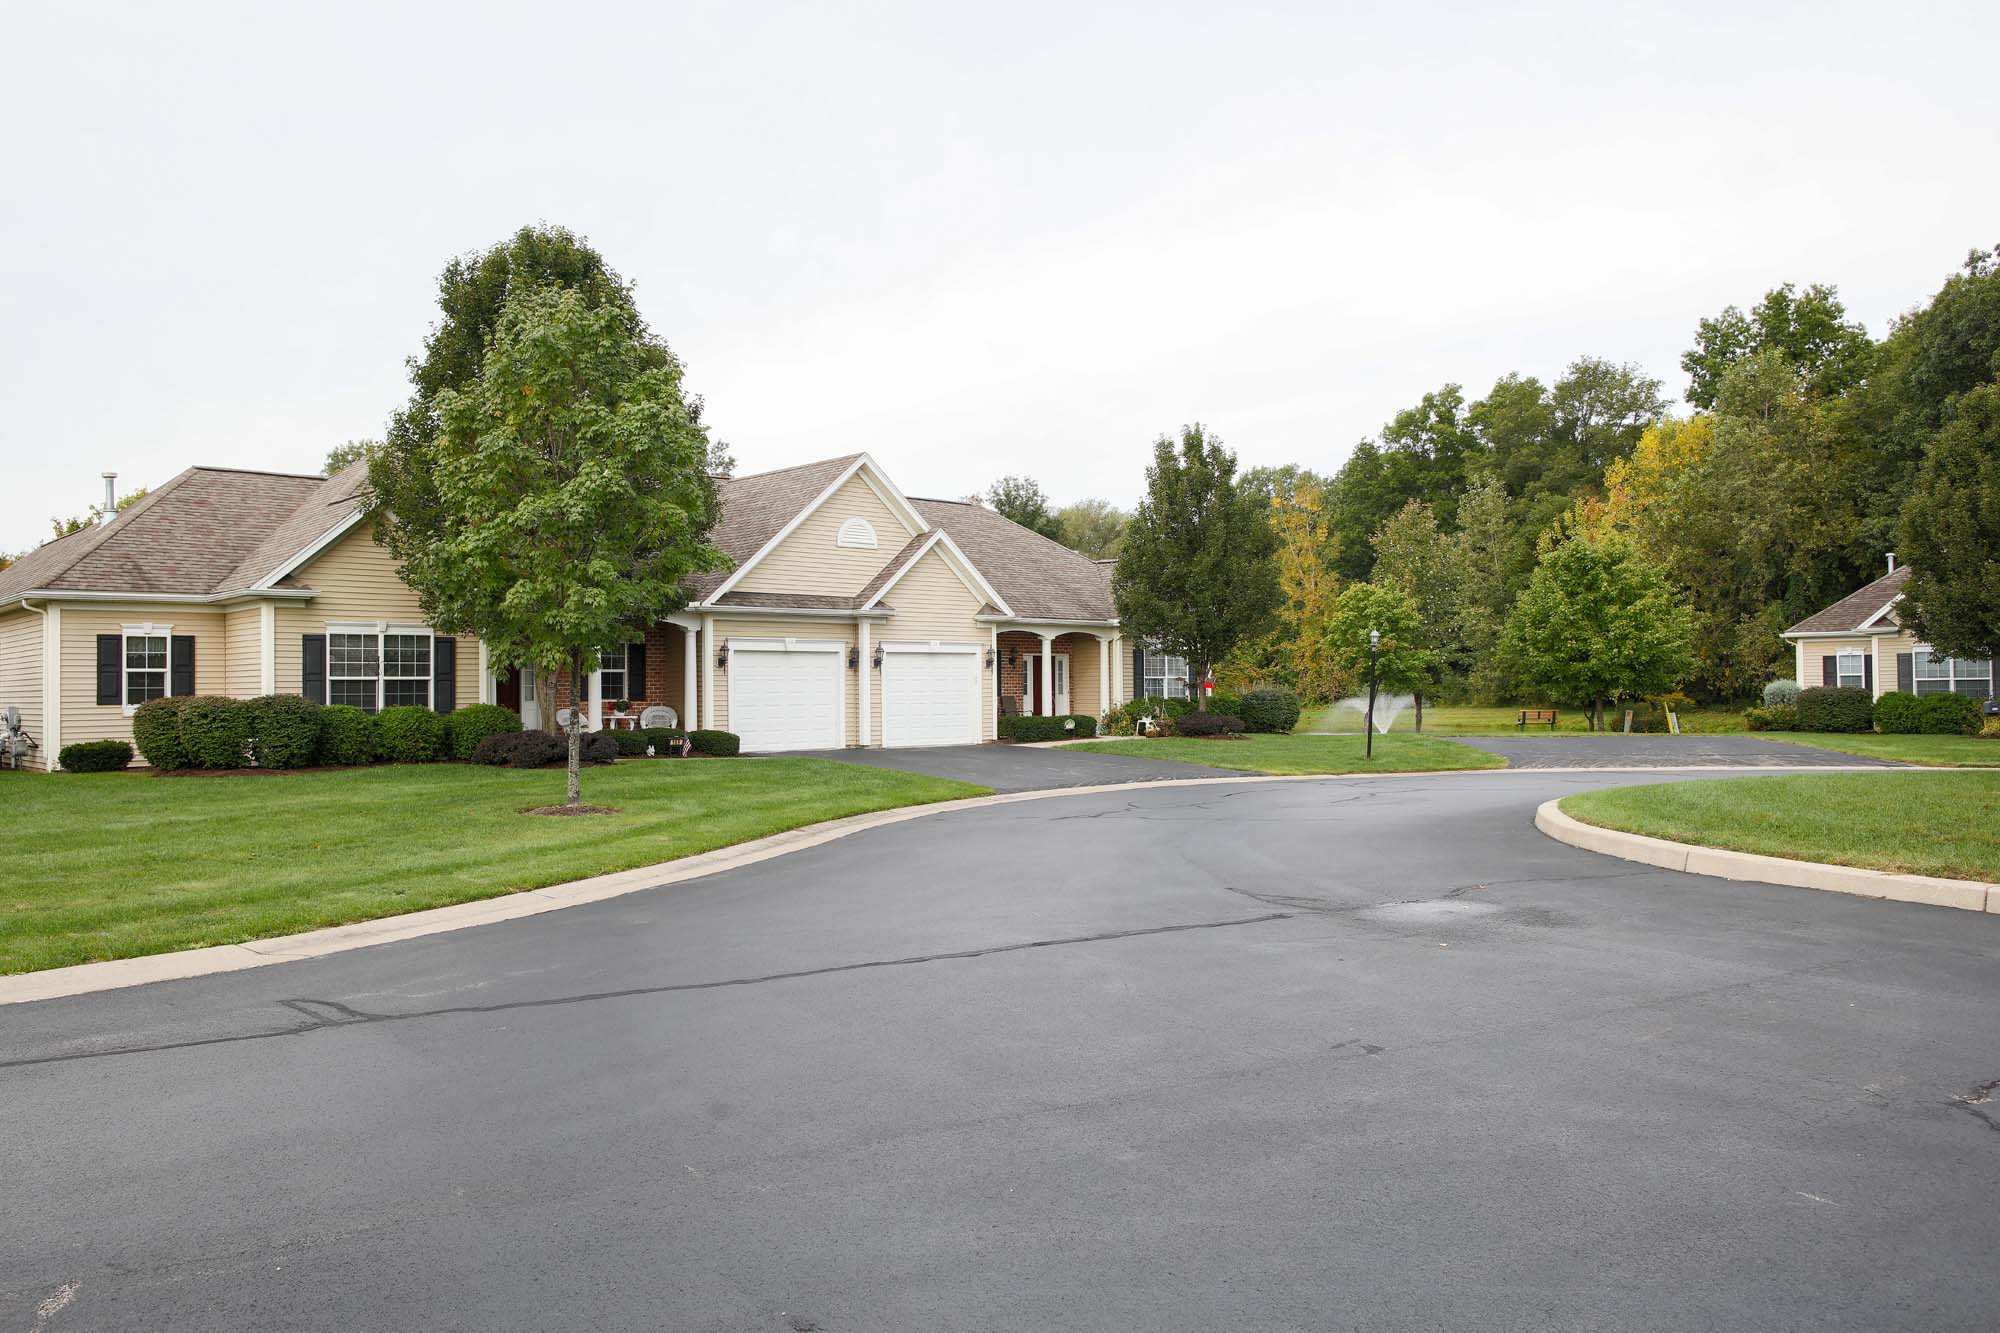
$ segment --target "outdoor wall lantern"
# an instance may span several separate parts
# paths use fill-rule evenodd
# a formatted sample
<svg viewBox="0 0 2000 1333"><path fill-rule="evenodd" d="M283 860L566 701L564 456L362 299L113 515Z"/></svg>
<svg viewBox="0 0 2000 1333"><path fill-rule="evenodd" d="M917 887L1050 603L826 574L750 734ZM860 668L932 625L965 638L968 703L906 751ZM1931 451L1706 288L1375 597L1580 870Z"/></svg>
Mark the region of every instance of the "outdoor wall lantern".
<svg viewBox="0 0 2000 1333"><path fill-rule="evenodd" d="M726 667L729 659L729 640L725 636L718 649L716 663L718 667Z"/></svg>
<svg viewBox="0 0 2000 1333"><path fill-rule="evenodd" d="M884 657L884 650L882 645L878 643L873 648L871 659L872 667L878 671L882 668Z"/></svg>
<svg viewBox="0 0 2000 1333"><path fill-rule="evenodd" d="M850 671L858 671L860 652L858 646L850 645L849 652L847 656L847 666Z"/></svg>
<svg viewBox="0 0 2000 1333"><path fill-rule="evenodd" d="M996 651L989 647L984 656L984 664L986 670L990 671L994 669L996 662Z"/></svg>

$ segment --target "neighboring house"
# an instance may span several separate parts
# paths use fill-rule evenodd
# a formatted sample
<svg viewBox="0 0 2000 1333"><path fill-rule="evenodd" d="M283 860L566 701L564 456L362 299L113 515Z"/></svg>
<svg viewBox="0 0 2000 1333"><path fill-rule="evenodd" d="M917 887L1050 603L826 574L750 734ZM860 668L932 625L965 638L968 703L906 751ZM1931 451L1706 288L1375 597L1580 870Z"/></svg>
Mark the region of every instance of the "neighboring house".
<svg viewBox="0 0 2000 1333"><path fill-rule="evenodd" d="M581 700L589 726L632 725L649 704L673 708L683 726L734 730L749 750L950 744L994 738L1001 712L1099 714L1132 695L1136 653L1125 651L1110 597L1110 570L975 503L907 498L866 454L724 480L714 541L735 562L729 571L694 580L691 604L625 645L609 645ZM477 638L436 634L360 512L363 465L326 478L208 468L189 469L109 521L42 546L0 573L0 705L15 704L47 767L62 744L129 735L131 712L156 695L298 693L320 702L449 708L481 700L517 707L532 727L570 703L568 681L493 663Z"/></svg>
<svg viewBox="0 0 2000 1333"><path fill-rule="evenodd" d="M1803 686L1847 686L1867 689L1874 698L1892 690L1918 694L1957 692L1990 699L2000 692L1995 662L1935 656L1929 646L1901 627L1896 613L1910 569L1896 568L1891 555L1889 573L1788 629L1782 636L1795 644L1797 681Z"/></svg>

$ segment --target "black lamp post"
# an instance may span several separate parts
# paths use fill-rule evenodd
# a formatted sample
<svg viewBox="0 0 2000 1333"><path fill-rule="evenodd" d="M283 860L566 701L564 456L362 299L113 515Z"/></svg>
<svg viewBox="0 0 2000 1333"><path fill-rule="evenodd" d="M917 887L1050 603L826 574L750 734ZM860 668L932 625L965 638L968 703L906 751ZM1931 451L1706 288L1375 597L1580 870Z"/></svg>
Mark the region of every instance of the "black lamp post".
<svg viewBox="0 0 2000 1333"><path fill-rule="evenodd" d="M1377 655L1380 638L1379 631L1371 629L1369 633L1370 661L1370 677L1368 707L1366 725L1366 757L1372 761L1372 742L1375 729L1373 723L1377 693Z"/></svg>

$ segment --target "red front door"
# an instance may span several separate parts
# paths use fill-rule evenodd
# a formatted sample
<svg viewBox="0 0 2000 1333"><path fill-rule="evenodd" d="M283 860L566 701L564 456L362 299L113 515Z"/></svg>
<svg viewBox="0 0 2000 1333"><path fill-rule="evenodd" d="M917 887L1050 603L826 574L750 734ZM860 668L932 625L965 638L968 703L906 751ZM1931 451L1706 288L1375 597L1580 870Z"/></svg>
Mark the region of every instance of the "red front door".
<svg viewBox="0 0 2000 1333"><path fill-rule="evenodd" d="M509 673L505 679L496 682L496 701L499 705L513 710L518 713L521 709L521 675L518 669Z"/></svg>

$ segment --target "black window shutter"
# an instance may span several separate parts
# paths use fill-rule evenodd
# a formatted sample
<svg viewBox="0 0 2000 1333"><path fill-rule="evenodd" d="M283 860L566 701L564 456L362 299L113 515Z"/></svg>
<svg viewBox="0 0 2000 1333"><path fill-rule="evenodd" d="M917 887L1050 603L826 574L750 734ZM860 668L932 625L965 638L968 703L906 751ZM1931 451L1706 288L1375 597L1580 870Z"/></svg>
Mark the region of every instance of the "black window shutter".
<svg viewBox="0 0 2000 1333"><path fill-rule="evenodd" d="M123 701L122 685L123 653L122 636L118 634L96 635L96 702L100 705L120 705Z"/></svg>
<svg viewBox="0 0 2000 1333"><path fill-rule="evenodd" d="M646 662L646 645L642 642L635 642L627 647L626 697L633 700L650 699L647 689Z"/></svg>
<svg viewBox="0 0 2000 1333"><path fill-rule="evenodd" d="M1133 698L1146 698L1145 690L1144 667L1144 653L1142 648L1135 647L1133 651Z"/></svg>
<svg viewBox="0 0 2000 1333"><path fill-rule="evenodd" d="M313 703L325 704L327 699L327 636L310 634L302 636L302 696Z"/></svg>
<svg viewBox="0 0 2000 1333"><path fill-rule="evenodd" d="M1869 690L1872 696L1874 686L1873 673L1873 653L1863 655L1864 673L1864 687Z"/></svg>
<svg viewBox="0 0 2000 1333"><path fill-rule="evenodd" d="M196 666L196 644L193 636L172 636L170 644L169 694L174 697L189 697L195 694Z"/></svg>
<svg viewBox="0 0 2000 1333"><path fill-rule="evenodd" d="M455 710L456 663L456 640L449 637L434 637L433 642L433 709L439 713L449 713Z"/></svg>
<svg viewBox="0 0 2000 1333"><path fill-rule="evenodd" d="M1833 687L1838 685L1838 660L1837 655L1825 655L1823 659L1823 685Z"/></svg>
<svg viewBox="0 0 2000 1333"><path fill-rule="evenodd" d="M1914 690L1914 653L1905 652L1896 654L1897 690L1911 694Z"/></svg>
<svg viewBox="0 0 2000 1333"><path fill-rule="evenodd" d="M2000 698L2000 657L1997 657L1989 662L1989 698Z"/></svg>

